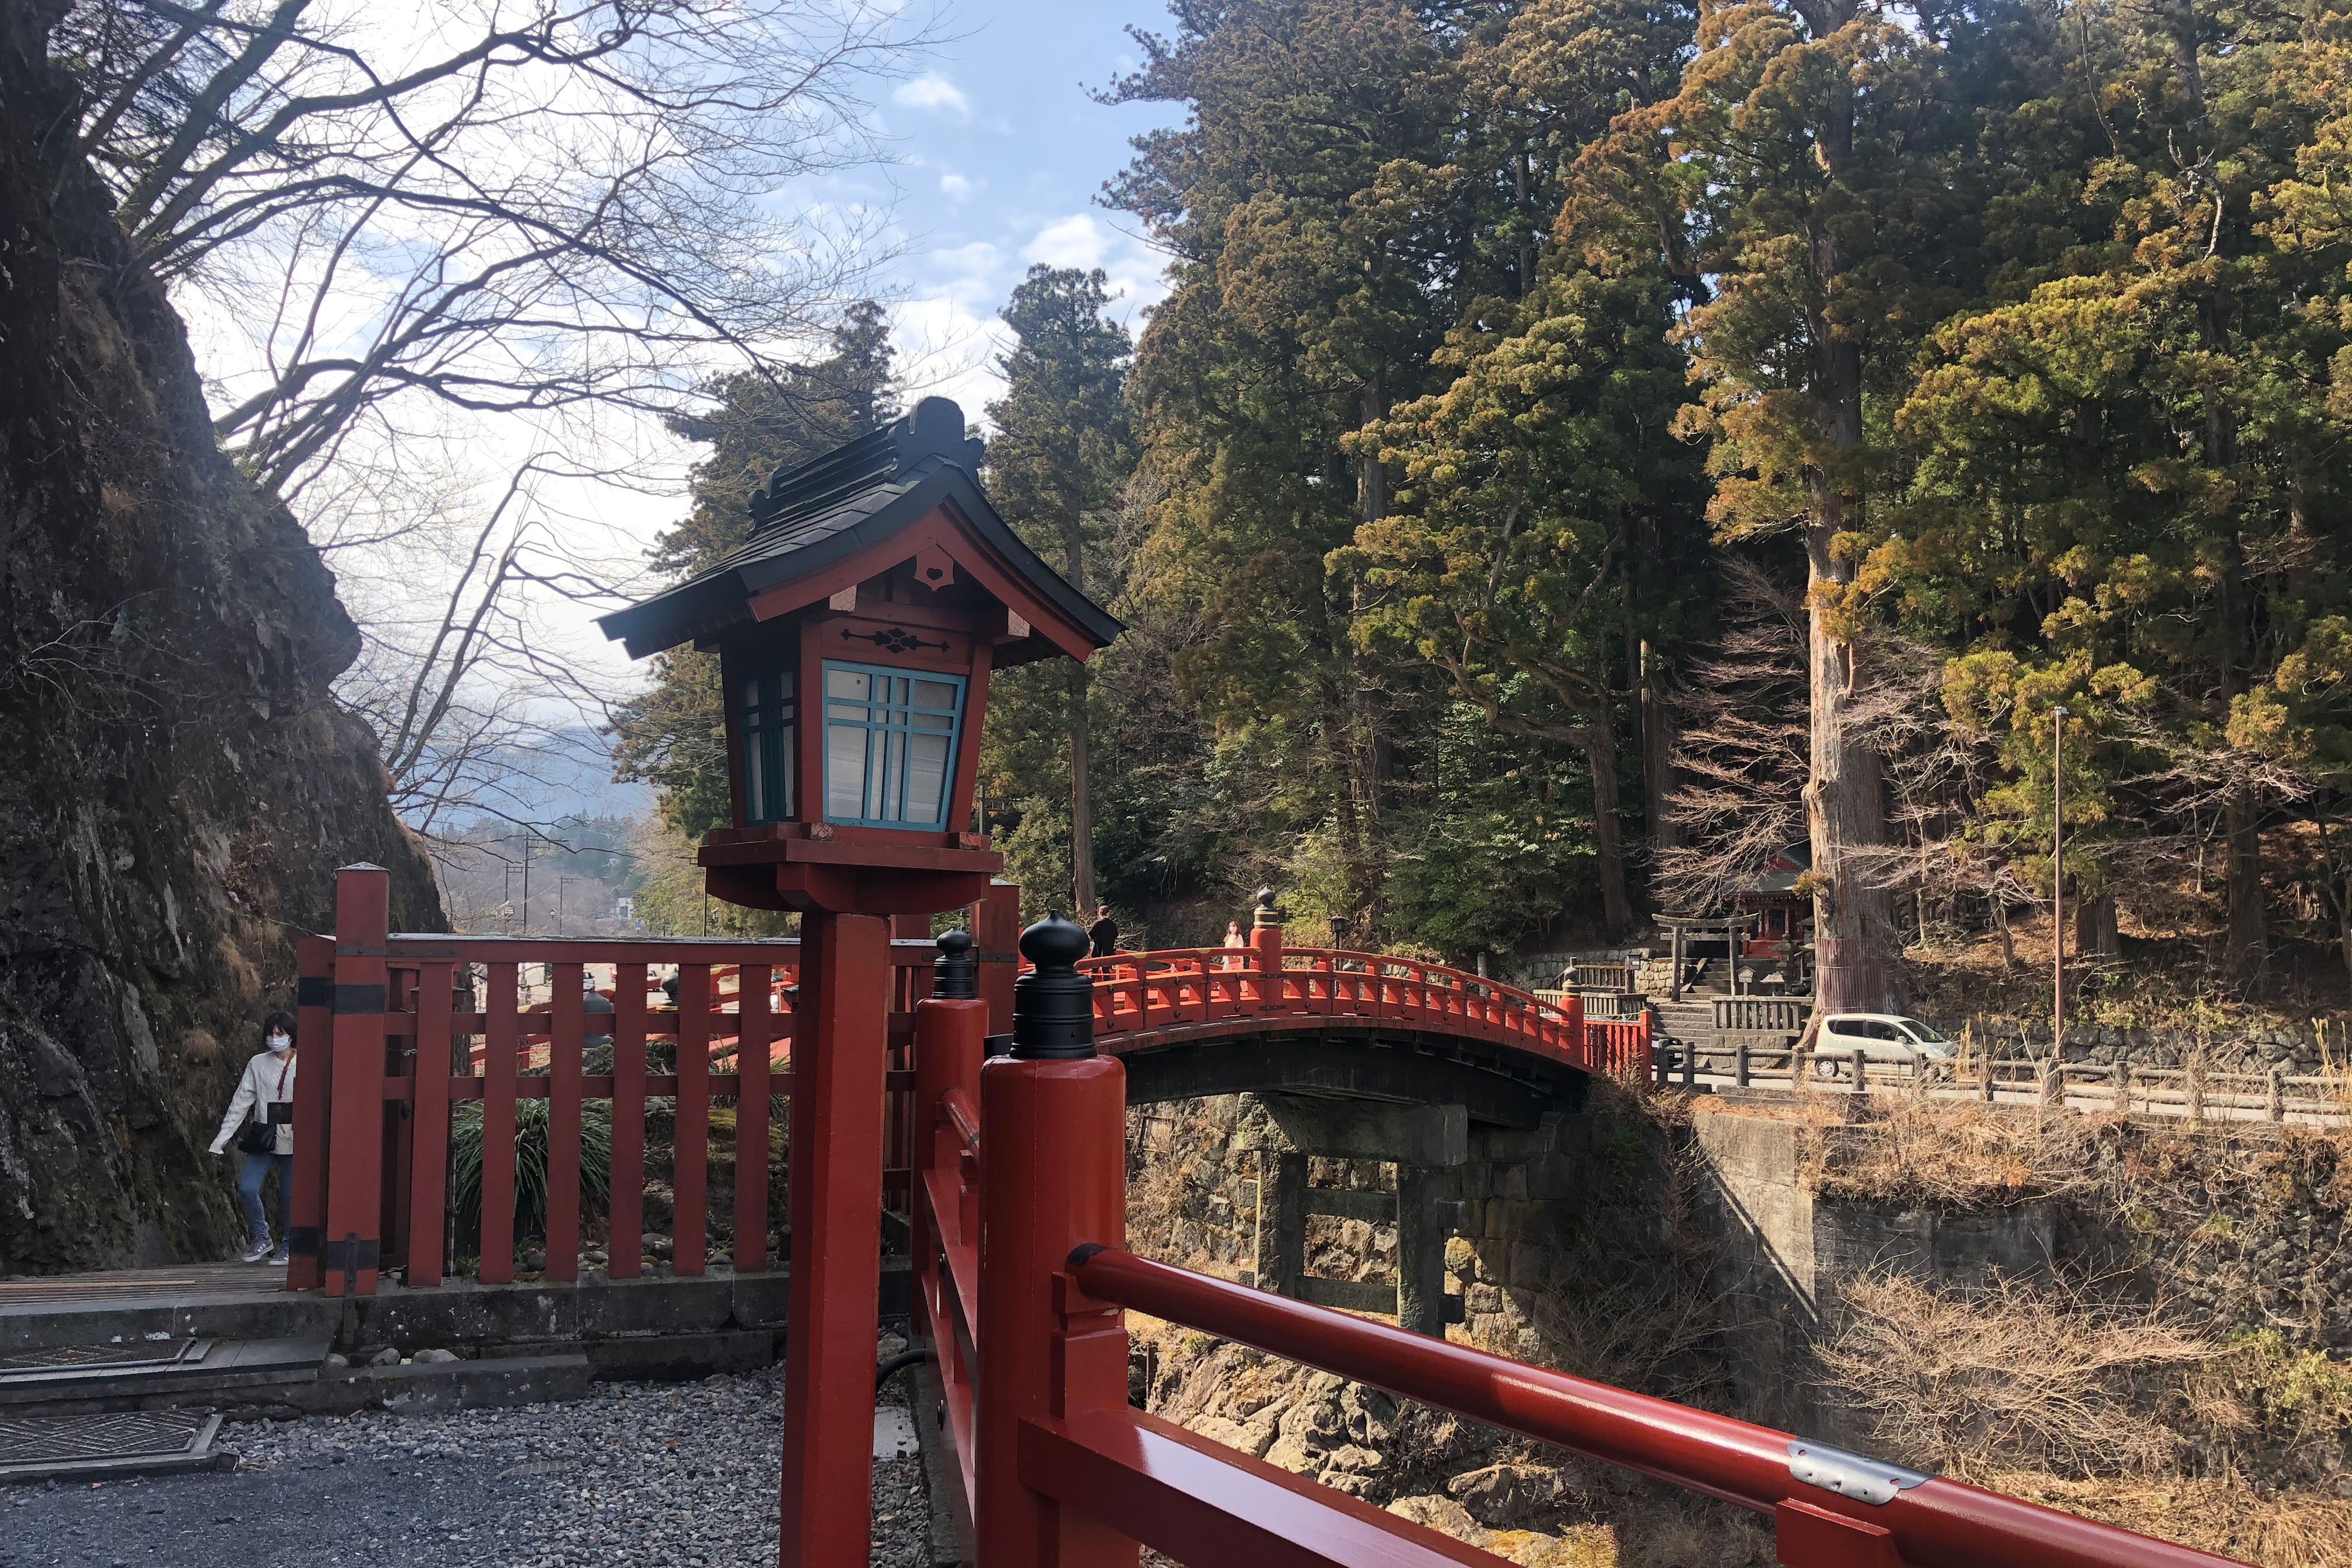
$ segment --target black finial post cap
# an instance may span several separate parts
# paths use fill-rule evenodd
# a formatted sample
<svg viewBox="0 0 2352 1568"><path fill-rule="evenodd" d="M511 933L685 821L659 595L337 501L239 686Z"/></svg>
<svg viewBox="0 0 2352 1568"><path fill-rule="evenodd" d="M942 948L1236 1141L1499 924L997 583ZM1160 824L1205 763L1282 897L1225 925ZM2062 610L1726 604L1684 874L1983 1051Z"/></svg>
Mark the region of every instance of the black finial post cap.
<svg viewBox="0 0 2352 1568"><path fill-rule="evenodd" d="M1256 909L1253 918L1253 925L1257 928L1275 927L1283 924L1283 915L1275 908L1276 893L1272 887L1262 887L1255 895Z"/></svg>
<svg viewBox="0 0 2352 1568"><path fill-rule="evenodd" d="M1094 1057L1093 980L1074 966L1090 952L1086 931L1055 912L1021 933L1018 950L1034 967L1015 978L1013 1014L1013 1057L1021 1059L1077 1059Z"/></svg>
<svg viewBox="0 0 2352 1568"><path fill-rule="evenodd" d="M933 965L932 996L941 999L973 999L977 997L978 961L972 951L975 939L961 929L952 929L935 939L939 952Z"/></svg>

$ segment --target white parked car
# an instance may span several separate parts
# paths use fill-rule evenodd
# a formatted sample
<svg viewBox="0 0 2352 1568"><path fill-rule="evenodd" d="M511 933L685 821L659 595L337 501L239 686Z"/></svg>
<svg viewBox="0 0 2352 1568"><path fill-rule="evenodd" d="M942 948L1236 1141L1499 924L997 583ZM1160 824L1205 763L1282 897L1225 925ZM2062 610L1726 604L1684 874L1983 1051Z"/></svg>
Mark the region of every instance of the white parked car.
<svg viewBox="0 0 2352 1568"><path fill-rule="evenodd" d="M1885 1014L1844 1014L1827 1016L1814 1042L1814 1071L1817 1077L1827 1079L1853 1076L1854 1049L1861 1048L1866 1068L1908 1068L1914 1072L1934 1072L1940 1064L1947 1072L1956 1051L1953 1044L1925 1022L1901 1016Z"/></svg>

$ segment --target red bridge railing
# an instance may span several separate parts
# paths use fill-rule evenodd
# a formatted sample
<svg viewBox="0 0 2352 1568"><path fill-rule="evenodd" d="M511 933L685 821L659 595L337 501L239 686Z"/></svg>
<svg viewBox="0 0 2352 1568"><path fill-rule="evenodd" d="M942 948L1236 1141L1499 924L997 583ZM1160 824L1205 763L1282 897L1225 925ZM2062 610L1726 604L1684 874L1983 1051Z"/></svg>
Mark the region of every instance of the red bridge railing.
<svg viewBox="0 0 2352 1568"><path fill-rule="evenodd" d="M915 1216L918 1327L935 1354L959 1483L952 1499L977 1568L1134 1568L1139 1542L1181 1562L1416 1568L1495 1563L1502 1560L1129 1406L1125 1310L1139 1310L1770 1515L1781 1563L1803 1568L2221 1568L2228 1560L1720 1416L1143 1259L1124 1251L1124 1065L1107 1055L1050 1058L1030 1049L1016 1011L1013 1053L982 1060L985 1005L935 997L916 1005L918 1210ZM1213 1007L1231 971L1173 971L1165 984L1204 987ZM1158 984L1147 971L1113 984ZM1150 992L1132 1008L1150 1025ZM1271 968L1256 976L1275 1000Z"/></svg>
<svg viewBox="0 0 2352 1568"><path fill-rule="evenodd" d="M1416 1028L1508 1047L1581 1071L1625 1075L1646 1068L1650 1037L1648 1015L1634 1022L1588 1022L1574 997L1555 1003L1485 976L1440 964L1352 950L1286 947L1281 925L1268 921L1254 929L1248 947L1124 952L1084 961L1076 967L1094 977L1096 1036L1116 1053L1148 1044L1228 1028L1323 1021Z"/></svg>

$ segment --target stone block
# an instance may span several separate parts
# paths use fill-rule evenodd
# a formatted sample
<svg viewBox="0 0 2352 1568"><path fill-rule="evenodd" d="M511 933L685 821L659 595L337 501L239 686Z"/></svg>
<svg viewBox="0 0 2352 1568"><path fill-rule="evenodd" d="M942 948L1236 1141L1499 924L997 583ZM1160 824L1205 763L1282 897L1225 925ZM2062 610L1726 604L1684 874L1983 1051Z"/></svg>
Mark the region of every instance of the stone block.
<svg viewBox="0 0 2352 1568"><path fill-rule="evenodd" d="M1560 1217L1552 1205L1539 1201L1496 1199L1486 1205L1484 1234L1490 1238L1507 1241L1532 1241L1550 1245L1556 1244L1561 1233Z"/></svg>
<svg viewBox="0 0 2352 1568"><path fill-rule="evenodd" d="M1468 1159L1468 1112L1462 1104L1402 1105L1358 1100L1320 1100L1294 1095L1270 1094L1263 1101L1292 1144L1304 1152L1329 1158L1387 1161L1435 1167L1458 1166Z"/></svg>
<svg viewBox="0 0 2352 1568"><path fill-rule="evenodd" d="M1548 1291L1554 1286L1559 1255L1549 1247L1519 1241L1510 1246L1503 1283L1507 1287L1537 1292Z"/></svg>
<svg viewBox="0 0 2352 1568"><path fill-rule="evenodd" d="M1525 1163L1496 1163L1494 1173L1494 1191L1496 1197L1503 1199L1526 1199L1528 1195L1528 1172Z"/></svg>

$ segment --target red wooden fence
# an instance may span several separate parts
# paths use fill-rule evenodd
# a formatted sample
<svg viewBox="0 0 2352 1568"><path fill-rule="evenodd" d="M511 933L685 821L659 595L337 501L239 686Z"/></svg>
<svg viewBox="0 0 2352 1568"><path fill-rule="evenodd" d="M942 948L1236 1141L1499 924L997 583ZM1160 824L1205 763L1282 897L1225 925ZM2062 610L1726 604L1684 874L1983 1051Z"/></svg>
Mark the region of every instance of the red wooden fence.
<svg viewBox="0 0 2352 1568"><path fill-rule="evenodd" d="M775 1095L790 1095L793 1015L772 999L798 978L799 942L467 937L383 933L385 876L365 867L341 872L339 937L302 942L297 1032L305 1071L298 1076L289 1289L373 1291L378 1271L402 1270L409 1287L437 1285L450 1268L449 1119L460 1102L480 1101L483 1125L478 1278L493 1284L515 1279L516 1105L545 1100L548 1138L544 1279L576 1281L588 1233L580 1163L583 1108L602 1101L610 1109L608 1274L621 1279L639 1274L648 1105L668 1100L674 1112L672 1271L688 1277L705 1272L710 1109L733 1107L739 1171L733 1206L734 1268L750 1273L769 1268L768 1134ZM928 994L932 942L894 942L887 1187L903 1209L908 1178L912 1005ZM611 966L611 1015L586 1013L582 975L588 965ZM611 1033L610 1070L588 1072L588 1036ZM549 998L526 1005L524 980L532 971L548 975ZM354 972L384 976L381 992L346 978ZM675 1047L666 1067L648 1057L665 1043ZM675 1004L659 983L676 978Z"/></svg>

